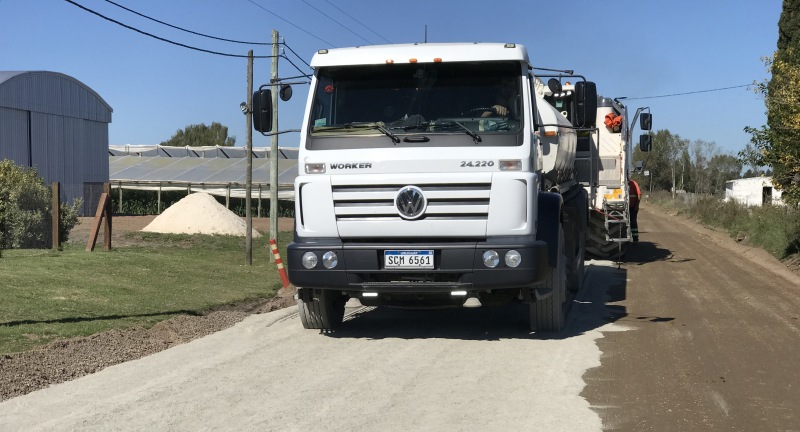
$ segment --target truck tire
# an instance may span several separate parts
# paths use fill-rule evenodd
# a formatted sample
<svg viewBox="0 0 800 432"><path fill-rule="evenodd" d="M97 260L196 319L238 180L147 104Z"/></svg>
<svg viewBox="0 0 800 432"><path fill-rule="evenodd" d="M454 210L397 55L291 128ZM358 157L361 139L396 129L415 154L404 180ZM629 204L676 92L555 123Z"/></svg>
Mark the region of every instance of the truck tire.
<svg viewBox="0 0 800 432"><path fill-rule="evenodd" d="M304 328L309 329L333 330L339 326L343 320L346 301L346 297L342 296L340 292L332 290L313 290L311 296L298 295L297 303L302 324Z"/></svg>
<svg viewBox="0 0 800 432"><path fill-rule="evenodd" d="M575 254L570 261L570 267L567 273L567 289L573 293L577 293L582 289L585 272L586 237L584 234L578 237Z"/></svg>
<svg viewBox="0 0 800 432"><path fill-rule="evenodd" d="M588 241L586 245L586 252L596 258L601 259L612 259L619 258L620 254L620 248L618 243L606 240L606 234L611 238L619 238L622 224L612 224L612 231L607 233L603 216L602 214L596 211L592 211L589 218L588 231Z"/></svg>
<svg viewBox="0 0 800 432"><path fill-rule="evenodd" d="M580 188L578 194L573 198L565 202L563 209L566 218L564 223L565 239L565 251L567 258L567 289L572 293L578 293L582 287L585 266L586 244L586 238L588 234L588 220L587 195L584 189Z"/></svg>
<svg viewBox="0 0 800 432"><path fill-rule="evenodd" d="M565 318L563 303L566 297L566 263L564 235L563 229L560 228L558 244L558 259L556 267L551 270L550 275L545 283L545 287L552 289L552 294L546 298L541 300L534 300L530 305L530 327L532 331L553 332L558 332L562 330L564 326Z"/></svg>

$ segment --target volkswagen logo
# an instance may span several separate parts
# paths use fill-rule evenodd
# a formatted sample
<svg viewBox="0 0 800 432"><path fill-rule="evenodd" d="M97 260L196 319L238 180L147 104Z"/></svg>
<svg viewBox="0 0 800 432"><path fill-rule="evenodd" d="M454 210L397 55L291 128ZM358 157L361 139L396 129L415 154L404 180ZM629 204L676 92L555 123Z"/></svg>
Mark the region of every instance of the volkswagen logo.
<svg viewBox="0 0 800 432"><path fill-rule="evenodd" d="M423 214L427 204L427 200L423 194L422 190L415 186L406 186L399 190L395 200L395 204L399 214L402 218L410 220L417 219Z"/></svg>

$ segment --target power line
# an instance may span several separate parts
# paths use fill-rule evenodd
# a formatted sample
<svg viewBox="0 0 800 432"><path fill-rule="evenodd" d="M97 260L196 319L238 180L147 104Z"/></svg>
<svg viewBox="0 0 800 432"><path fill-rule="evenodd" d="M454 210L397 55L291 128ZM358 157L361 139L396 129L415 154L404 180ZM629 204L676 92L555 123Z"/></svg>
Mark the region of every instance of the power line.
<svg viewBox="0 0 800 432"><path fill-rule="evenodd" d="M247 55L232 54L209 50L188 45L163 38L122 23L83 6L71 0L64 0L67 2L99 17L111 22L139 33L156 39L165 42L182 47L193 50L222 56L242 58L247 58ZM276 56L255 56L253 58L273 58Z"/></svg>
<svg viewBox="0 0 800 432"><path fill-rule="evenodd" d="M293 23L280 16L257 3L253 0L246 0L250 3L268 13L287 23L292 26L314 38L330 46L335 48L336 46L325 40L315 35Z"/></svg>
<svg viewBox="0 0 800 432"><path fill-rule="evenodd" d="M327 0L323 0L327 3L338 10L345 15L371 32L379 37L388 43L392 43L390 41L366 25L349 14L344 10Z"/></svg>
<svg viewBox="0 0 800 432"><path fill-rule="evenodd" d="M351 33L365 41L369 44L373 44L372 42L362 36L340 22L331 17L318 8L314 6L306 0L301 1L324 16L330 20L337 24Z"/></svg>
<svg viewBox="0 0 800 432"><path fill-rule="evenodd" d="M300 56L287 44L286 45L285 41L281 43L283 45L299 59L310 68L313 69L311 65L307 62Z"/></svg>
<svg viewBox="0 0 800 432"><path fill-rule="evenodd" d="M147 19L172 28L196 35L212 39L239 44L256 45L271 45L271 43L261 42L253 42L241 41L223 38L204 34L179 27L151 17L128 8L110 0L104 0L107 2L122 9Z"/></svg>
<svg viewBox="0 0 800 432"><path fill-rule="evenodd" d="M311 76L310 75L301 70L301 69L286 56L284 55L279 56L283 58L299 71L304 77L308 78Z"/></svg>
<svg viewBox="0 0 800 432"><path fill-rule="evenodd" d="M652 96L638 97L627 97L623 99L627 100L632 100L651 99L678 96L688 95L702 93L719 91L747 87L751 87L754 85L752 83L750 84L742 85L711 89L701 90L689 92L669 94L665 95Z"/></svg>

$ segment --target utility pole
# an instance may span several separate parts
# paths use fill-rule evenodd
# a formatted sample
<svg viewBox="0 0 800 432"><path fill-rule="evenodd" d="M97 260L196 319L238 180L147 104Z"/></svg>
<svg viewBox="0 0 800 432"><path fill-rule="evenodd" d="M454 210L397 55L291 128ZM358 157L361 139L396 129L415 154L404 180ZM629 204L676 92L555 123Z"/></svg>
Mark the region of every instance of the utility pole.
<svg viewBox="0 0 800 432"><path fill-rule="evenodd" d="M278 224L278 134L274 133L271 137L270 158L270 239L275 239L277 242ZM273 107L272 116L272 122L273 130L278 131L278 95L279 87L275 85L278 81L279 34L277 30L272 30L272 50L271 69L272 99L271 103ZM275 262L274 255L270 253L270 261Z"/></svg>
<svg viewBox="0 0 800 432"><path fill-rule="evenodd" d="M247 105L248 115L246 115L246 150L247 154L246 159L246 197L245 201L246 209L246 265L252 266L252 217L251 206L252 184L252 115L248 113L252 111L253 75L253 50L248 50L247 80Z"/></svg>

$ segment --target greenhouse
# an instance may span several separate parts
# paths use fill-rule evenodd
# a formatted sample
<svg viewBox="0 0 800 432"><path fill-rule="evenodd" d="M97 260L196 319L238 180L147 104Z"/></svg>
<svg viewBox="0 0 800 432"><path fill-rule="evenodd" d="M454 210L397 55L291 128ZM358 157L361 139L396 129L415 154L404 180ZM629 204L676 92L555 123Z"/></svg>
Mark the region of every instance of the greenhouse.
<svg viewBox="0 0 800 432"><path fill-rule="evenodd" d="M109 147L109 174L111 186L114 193L119 193L120 202L124 202L124 190L172 191L203 192L229 199L246 197L247 153L244 147L171 147L156 145L149 146L113 145ZM270 166L269 147L254 147L252 151L252 199L268 199L270 192ZM278 196L280 200L294 200L293 182L297 174L297 147L278 148Z"/></svg>

